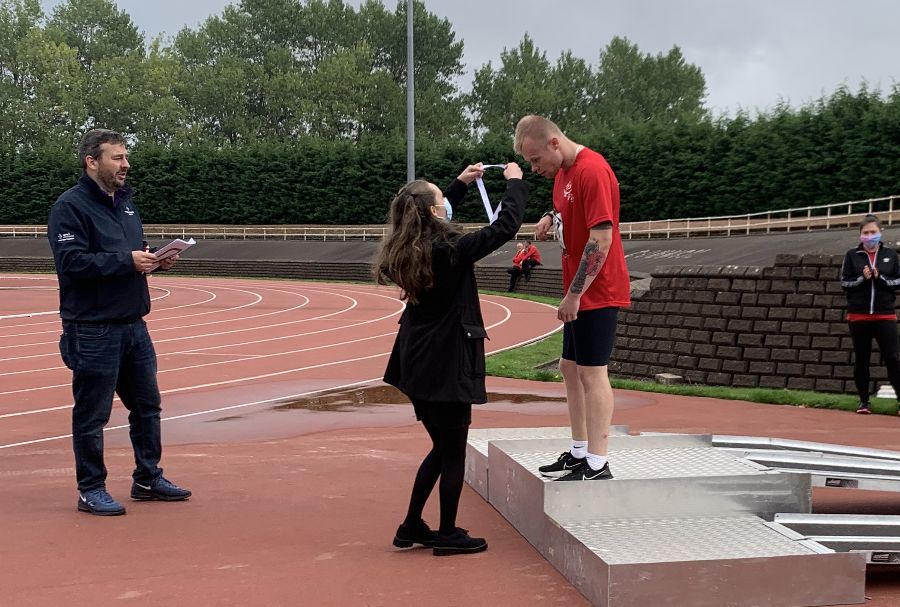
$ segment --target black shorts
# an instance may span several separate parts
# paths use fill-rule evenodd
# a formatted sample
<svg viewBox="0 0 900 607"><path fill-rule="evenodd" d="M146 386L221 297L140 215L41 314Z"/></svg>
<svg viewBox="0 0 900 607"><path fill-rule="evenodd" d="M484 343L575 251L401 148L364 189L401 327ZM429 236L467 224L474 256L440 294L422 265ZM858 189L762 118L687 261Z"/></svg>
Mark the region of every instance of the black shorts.
<svg viewBox="0 0 900 607"><path fill-rule="evenodd" d="M415 412L416 419L437 428L446 429L453 429L467 427L471 425L472 404L453 402L421 401L417 399L412 401Z"/></svg>
<svg viewBox="0 0 900 607"><path fill-rule="evenodd" d="M618 308L612 307L580 311L575 320L564 324L562 358L567 360L574 361L581 366L607 366L610 358L615 340L616 332Z"/></svg>

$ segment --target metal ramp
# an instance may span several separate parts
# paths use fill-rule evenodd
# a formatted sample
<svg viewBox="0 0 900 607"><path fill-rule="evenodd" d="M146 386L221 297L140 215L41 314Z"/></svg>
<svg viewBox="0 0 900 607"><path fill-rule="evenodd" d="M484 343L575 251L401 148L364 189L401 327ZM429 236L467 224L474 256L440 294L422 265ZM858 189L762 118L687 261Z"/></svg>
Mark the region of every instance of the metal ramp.
<svg viewBox="0 0 900 607"><path fill-rule="evenodd" d="M532 437L515 437L483 431L473 437L469 452L483 455L467 469L467 479L522 535L594 604L603 607L723 607L787 607L863 603L866 559L862 554L835 551L774 521L777 513L809 513L811 503L810 476L803 474L783 474L713 446L709 436L672 435L611 437L609 458L616 479L600 482L564 483L547 482L536 473L537 466L552 460L569 447L568 428L532 429ZM562 438L545 438L552 433L564 433Z"/></svg>
<svg viewBox="0 0 900 607"><path fill-rule="evenodd" d="M814 514L793 513L795 514L777 514L774 521L809 539L838 552L851 552L865 554L868 564L900 564L900 516L890 515L815 514Z"/></svg>
<svg viewBox="0 0 900 607"><path fill-rule="evenodd" d="M712 436L712 445L778 471L810 474L813 486L854 488L867 490L900 491L900 453L892 451L822 443L763 437L731 436Z"/></svg>

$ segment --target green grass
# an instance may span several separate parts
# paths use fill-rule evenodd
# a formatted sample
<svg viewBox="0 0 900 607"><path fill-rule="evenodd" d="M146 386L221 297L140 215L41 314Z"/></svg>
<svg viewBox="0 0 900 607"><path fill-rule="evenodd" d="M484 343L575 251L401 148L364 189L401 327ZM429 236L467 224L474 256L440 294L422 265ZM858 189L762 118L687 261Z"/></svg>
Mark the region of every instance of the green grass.
<svg viewBox="0 0 900 607"><path fill-rule="evenodd" d="M758 403L854 411L858 403L857 396L850 395L779 389L751 388L738 388L689 384L665 385L647 381L612 378L612 387L618 389L743 401ZM535 368L558 359L562 346L562 333L557 333L540 341L490 356L486 360L487 374L493 376L542 381L562 381L561 375L555 368L547 369ZM896 415L897 405L893 400L872 398L871 409L873 413ZM559 300L548 297L490 292L484 292L494 295L510 296L557 305Z"/></svg>

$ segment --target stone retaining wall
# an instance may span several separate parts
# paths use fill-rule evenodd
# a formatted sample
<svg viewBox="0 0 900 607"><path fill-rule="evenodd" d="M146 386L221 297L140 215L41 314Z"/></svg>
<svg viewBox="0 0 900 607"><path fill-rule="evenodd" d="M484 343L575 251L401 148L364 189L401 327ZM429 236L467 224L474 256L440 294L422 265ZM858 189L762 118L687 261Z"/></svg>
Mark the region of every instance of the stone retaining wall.
<svg viewBox="0 0 900 607"><path fill-rule="evenodd" d="M778 255L774 267L703 266L662 269L654 273L649 291L634 300L632 308L622 313L610 372L617 376L646 378L664 372L678 374L695 383L744 387L783 388L835 392L855 392L852 376L852 344L845 319L845 297L838 281L842 256L812 255ZM872 377L876 381L886 380L886 374L875 353Z"/></svg>

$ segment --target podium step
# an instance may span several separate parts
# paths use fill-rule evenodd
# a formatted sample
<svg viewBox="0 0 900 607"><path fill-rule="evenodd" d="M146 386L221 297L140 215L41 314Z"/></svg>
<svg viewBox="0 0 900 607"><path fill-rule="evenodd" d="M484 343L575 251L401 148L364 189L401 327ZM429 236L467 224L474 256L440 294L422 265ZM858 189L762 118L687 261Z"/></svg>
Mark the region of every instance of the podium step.
<svg viewBox="0 0 900 607"><path fill-rule="evenodd" d="M479 491L522 535L593 603L601 607L723 607L792 607L862 603L864 595L866 557L860 554L838 553L773 521L777 513L809 513L811 504L811 484L808 474L784 474L712 446L711 437L690 435L615 436L610 438L609 460L614 480L558 483L540 476L536 467L551 462L569 446L568 428L563 438L546 437L559 429L532 429L531 438L500 433L496 438L476 436L469 452L481 454L487 441L486 478Z"/></svg>

